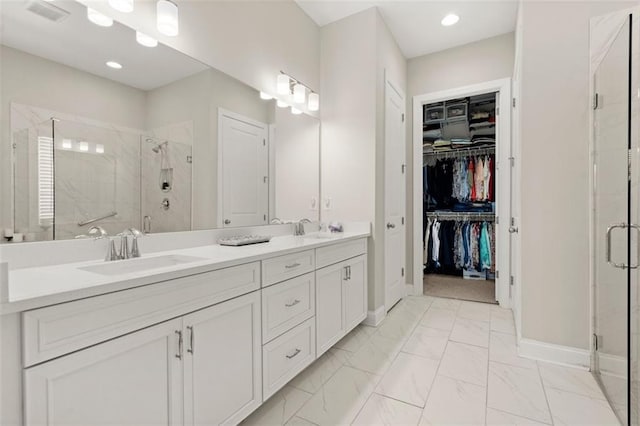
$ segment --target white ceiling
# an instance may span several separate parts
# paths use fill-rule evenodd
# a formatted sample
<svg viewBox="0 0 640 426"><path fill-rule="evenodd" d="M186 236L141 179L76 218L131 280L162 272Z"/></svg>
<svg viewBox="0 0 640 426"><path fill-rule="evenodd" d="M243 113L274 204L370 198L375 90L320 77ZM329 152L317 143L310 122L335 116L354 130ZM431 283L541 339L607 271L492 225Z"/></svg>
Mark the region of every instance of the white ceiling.
<svg viewBox="0 0 640 426"><path fill-rule="evenodd" d="M86 7L72 0L56 0L54 4L72 14L60 22L52 22L25 9L30 0L3 1L0 11L1 26L0 42L4 45L143 90L150 90L194 74L209 67L173 49L161 44L153 48L141 46L135 41L135 31L115 21L112 27L99 27L86 19ZM112 60L124 65L122 69L116 70L106 67L105 62Z"/></svg>
<svg viewBox="0 0 640 426"><path fill-rule="evenodd" d="M348 0L294 0L320 27L372 7L377 7L406 58L411 58L507 33L515 30L518 2L514 0L497 0L493 1L481 0L470 1L444 0L437 1L427 0L416 0L412 1L400 0L372 1ZM460 22L450 27L444 27L440 24L441 18L450 13L455 13L460 16Z"/></svg>

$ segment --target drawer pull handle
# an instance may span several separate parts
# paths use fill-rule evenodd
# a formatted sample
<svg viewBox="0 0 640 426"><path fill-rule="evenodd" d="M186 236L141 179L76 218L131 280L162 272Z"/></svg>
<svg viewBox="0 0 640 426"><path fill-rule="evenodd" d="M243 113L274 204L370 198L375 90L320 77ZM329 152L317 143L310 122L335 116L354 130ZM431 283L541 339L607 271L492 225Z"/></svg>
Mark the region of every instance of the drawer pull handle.
<svg viewBox="0 0 640 426"><path fill-rule="evenodd" d="M189 329L189 334L190 338L189 347L187 350L187 352L193 354L194 352L194 331L193 326L187 326L188 331Z"/></svg>
<svg viewBox="0 0 640 426"><path fill-rule="evenodd" d="M292 354L285 356L289 359L291 359L297 356L301 351L302 350L297 348Z"/></svg>
<svg viewBox="0 0 640 426"><path fill-rule="evenodd" d="M176 330L175 333L176 334L178 335L178 345L177 352L175 355L176 358L181 359L182 359L183 349L183 338L182 331Z"/></svg>
<svg viewBox="0 0 640 426"><path fill-rule="evenodd" d="M297 299L294 300L294 301L290 303L286 303L285 306L288 307L292 307L300 303L301 301Z"/></svg>
<svg viewBox="0 0 640 426"><path fill-rule="evenodd" d="M296 268L296 267L300 266L300 263L296 263L298 262L288 265L285 265L285 268L288 269Z"/></svg>

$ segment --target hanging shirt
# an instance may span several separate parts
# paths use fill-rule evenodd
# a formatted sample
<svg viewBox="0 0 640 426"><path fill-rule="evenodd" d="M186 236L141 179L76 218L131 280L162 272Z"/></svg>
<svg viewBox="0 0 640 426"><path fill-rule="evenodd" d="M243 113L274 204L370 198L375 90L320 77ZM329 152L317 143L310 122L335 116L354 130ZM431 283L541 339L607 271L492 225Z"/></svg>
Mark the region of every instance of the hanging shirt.
<svg viewBox="0 0 640 426"><path fill-rule="evenodd" d="M491 268L491 258L490 239L488 233L487 227L487 223L485 222L481 225L479 245L480 255L480 270L487 270Z"/></svg>
<svg viewBox="0 0 640 426"><path fill-rule="evenodd" d="M476 188L474 183L475 173L475 165L474 160L472 157L469 159L468 170L468 184L470 196L470 200L472 201L476 201Z"/></svg>
<svg viewBox="0 0 640 426"><path fill-rule="evenodd" d="M439 265L440 240L439 236L440 232L441 223L436 219L433 224L431 234L432 239L433 243L432 248L431 258L435 266L438 267Z"/></svg>
<svg viewBox="0 0 640 426"><path fill-rule="evenodd" d="M495 159L492 155L489 158L489 179L488 192L487 199L490 201L495 201L495 197L494 193L495 189Z"/></svg>
<svg viewBox="0 0 640 426"><path fill-rule="evenodd" d="M484 166L485 165L483 172L484 170L484 175L483 182L484 186L483 190L484 200L490 200L489 193L490 179L491 175L490 166L490 160L489 156L485 156Z"/></svg>
<svg viewBox="0 0 640 426"><path fill-rule="evenodd" d="M427 264L429 260L428 245L431 229L432 223L432 219L427 219L427 223L423 244L424 245L423 262L425 264Z"/></svg>
<svg viewBox="0 0 640 426"><path fill-rule="evenodd" d="M472 259L470 267L477 270L479 266L480 261L479 242L479 234L478 223L472 223L470 233L470 239L471 255Z"/></svg>
<svg viewBox="0 0 640 426"><path fill-rule="evenodd" d="M475 164L475 173L474 180L476 196L476 200L480 201L484 200L484 165L482 157L477 157Z"/></svg>

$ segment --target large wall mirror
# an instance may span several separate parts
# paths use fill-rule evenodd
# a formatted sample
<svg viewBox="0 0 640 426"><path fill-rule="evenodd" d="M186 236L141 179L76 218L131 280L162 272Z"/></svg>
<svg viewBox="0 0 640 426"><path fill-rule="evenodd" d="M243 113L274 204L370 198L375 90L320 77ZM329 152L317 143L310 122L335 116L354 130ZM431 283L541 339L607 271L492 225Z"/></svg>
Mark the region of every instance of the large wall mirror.
<svg viewBox="0 0 640 426"><path fill-rule="evenodd" d="M68 239L86 235L90 226L100 225L113 235L131 226L152 233L268 224L274 220L319 219L319 120L276 106L275 101L261 99L258 91L223 73L115 22L105 27L89 21L87 7L73 1L26 0L2 3L2 28L0 54L2 137L5 147L1 165L3 185L0 202L3 206L2 229L12 229L28 241Z"/></svg>

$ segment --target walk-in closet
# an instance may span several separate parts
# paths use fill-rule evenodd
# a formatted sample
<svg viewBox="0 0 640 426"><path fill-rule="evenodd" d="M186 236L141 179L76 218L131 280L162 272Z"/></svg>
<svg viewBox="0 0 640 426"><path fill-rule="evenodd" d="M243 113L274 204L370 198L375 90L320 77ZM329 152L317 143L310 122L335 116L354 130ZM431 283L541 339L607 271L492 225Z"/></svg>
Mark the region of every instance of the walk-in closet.
<svg viewBox="0 0 640 426"><path fill-rule="evenodd" d="M423 146L423 235L424 295L496 303L495 277L496 273L496 201L496 162L497 94L493 92L467 97L447 100L423 105Z"/></svg>

